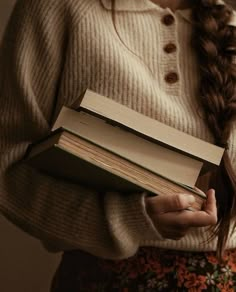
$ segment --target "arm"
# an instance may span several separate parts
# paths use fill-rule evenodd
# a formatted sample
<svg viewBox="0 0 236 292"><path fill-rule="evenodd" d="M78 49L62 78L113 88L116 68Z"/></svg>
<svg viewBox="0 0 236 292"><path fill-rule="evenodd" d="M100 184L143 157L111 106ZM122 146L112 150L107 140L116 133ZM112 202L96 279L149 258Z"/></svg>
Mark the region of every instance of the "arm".
<svg viewBox="0 0 236 292"><path fill-rule="evenodd" d="M101 195L92 190L39 173L35 170L19 162L23 157L28 145L34 141L48 134L50 130L50 124L53 117L67 43L68 30L66 18L68 14L67 7L69 1L57 0L22 0L17 3L5 33L0 52L0 126L1 130L0 151L0 211L10 220L32 235L60 249L74 249L79 248L99 256L110 258L120 258L132 255L138 249L140 240L157 237L157 233L144 208L144 194L137 194L127 196L117 193L112 193Z"/></svg>

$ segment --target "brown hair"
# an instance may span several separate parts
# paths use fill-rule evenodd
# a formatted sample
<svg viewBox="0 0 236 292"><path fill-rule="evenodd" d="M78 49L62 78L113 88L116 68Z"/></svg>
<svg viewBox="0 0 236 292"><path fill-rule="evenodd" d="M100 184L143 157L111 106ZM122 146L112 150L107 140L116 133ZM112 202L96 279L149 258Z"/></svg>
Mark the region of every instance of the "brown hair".
<svg viewBox="0 0 236 292"><path fill-rule="evenodd" d="M214 231L214 235L218 235L217 253L218 259L222 258L223 253L227 239L229 234L230 220L236 217L236 177L231 164L227 150L228 146L228 142L233 120L236 115L236 67L233 63L233 58L236 54L236 31L235 27L228 25L232 13L232 9L229 6L216 4L217 0L195 0L193 6L192 12L193 26L192 43L196 53L198 60L200 74L199 91L200 102L205 113L205 120L215 139L215 144L226 148L221 164L217 171L212 173L209 187L215 188L217 197L218 219L218 223Z"/></svg>
<svg viewBox="0 0 236 292"><path fill-rule="evenodd" d="M236 29L228 24L233 11L228 5L218 4L216 0L193 0L192 19L193 23L192 44L197 56L198 60L200 76L199 89L199 102L205 113L205 120L215 139L215 144L222 147L226 148L220 167L211 176L209 184L209 188L215 188L216 192L218 213L218 223L213 232L213 237L218 235L217 252L217 258L222 259L224 249L229 233L230 222L232 218L236 219L236 175L233 170L227 151L229 137L233 120L236 115L236 66L233 62L233 57L236 56ZM115 23L115 0L111 0L113 24L118 35L118 32Z"/></svg>

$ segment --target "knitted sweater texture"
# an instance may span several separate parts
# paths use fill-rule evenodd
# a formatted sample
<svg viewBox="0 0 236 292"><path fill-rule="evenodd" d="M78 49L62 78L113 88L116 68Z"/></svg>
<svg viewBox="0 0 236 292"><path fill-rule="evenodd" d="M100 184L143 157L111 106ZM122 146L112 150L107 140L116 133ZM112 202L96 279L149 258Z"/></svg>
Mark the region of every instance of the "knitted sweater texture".
<svg viewBox="0 0 236 292"><path fill-rule="evenodd" d="M155 246L174 249L189 250L215 250L216 241L206 242L209 234L205 228L195 228L181 240L162 240L146 212L143 194L125 194L112 192L101 195L94 190L51 177L41 173L20 162L29 144L49 133L52 125L62 105L70 106L87 87L139 112L206 141L213 142L213 137L204 123L197 96L198 72L196 59L190 45L191 31L190 11L186 10L173 13L168 9L162 9L148 0L118 0L115 20L117 33L112 23L110 0L19 0L16 5L5 33L0 50L0 126L1 130L0 151L0 211L10 220L27 232L59 250L80 249L105 258L123 258L133 255L140 246ZM233 165L236 171L235 127L231 134L229 152ZM165 25L162 20L166 14L172 14L175 21L170 25ZM163 49L168 43L174 43L178 50L168 53ZM228 241L227 248L236 247L235 232ZM236 25L235 15L229 25ZM177 80L168 79L173 72Z"/></svg>

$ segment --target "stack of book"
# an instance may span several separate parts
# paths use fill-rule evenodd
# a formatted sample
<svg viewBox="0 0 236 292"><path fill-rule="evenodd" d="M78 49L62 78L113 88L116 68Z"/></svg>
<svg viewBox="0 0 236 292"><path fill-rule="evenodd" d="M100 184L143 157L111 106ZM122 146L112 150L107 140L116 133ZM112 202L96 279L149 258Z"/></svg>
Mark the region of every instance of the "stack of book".
<svg viewBox="0 0 236 292"><path fill-rule="evenodd" d="M37 142L29 147L26 158L27 162L34 167L53 176L94 188L100 191L119 191L125 193L129 192L146 191L153 194L160 195L179 193L191 194L195 196L195 202L192 209L200 209L206 197L202 192L196 190L195 185L200 173L208 172L220 164L224 149L192 136L152 119L97 93L87 90L78 101L77 110L63 107L53 127L51 134L43 140Z"/></svg>

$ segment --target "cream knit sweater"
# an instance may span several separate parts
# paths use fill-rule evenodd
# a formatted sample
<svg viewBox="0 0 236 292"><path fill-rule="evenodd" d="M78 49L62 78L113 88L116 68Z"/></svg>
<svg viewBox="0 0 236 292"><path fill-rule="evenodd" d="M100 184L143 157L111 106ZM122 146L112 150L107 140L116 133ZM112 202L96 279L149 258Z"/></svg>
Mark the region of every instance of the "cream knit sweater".
<svg viewBox="0 0 236 292"><path fill-rule="evenodd" d="M201 111L198 107L196 89L198 81L196 61L190 46L191 24L189 10L178 11L174 14L168 9L162 9L148 0L117 0L116 25L121 41L113 27L109 0L22 0L17 3L5 34L0 52L0 136L0 210L6 217L26 231L60 250L81 249L96 255L108 258L123 258L133 255L140 246L155 246L174 249L189 250L215 250L215 242L206 243L209 233L203 228L195 228L180 241L162 240L145 211L144 194L133 194L126 196L120 193L108 193L101 196L96 191L42 174L19 162L24 155L27 147L30 143L49 133L51 125L62 105L70 106L87 87L113 99L144 114L197 137L212 142L212 137L201 117ZM232 131L229 153L236 171L236 130ZM161 21L166 14L173 14L174 22L168 26ZM169 43L174 43L177 47L177 51L167 53L163 48ZM228 248L236 247L236 233L228 241ZM230 25L236 25L236 16L231 19Z"/></svg>

